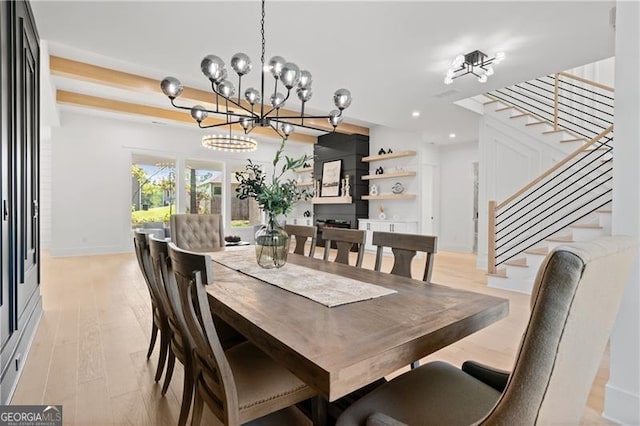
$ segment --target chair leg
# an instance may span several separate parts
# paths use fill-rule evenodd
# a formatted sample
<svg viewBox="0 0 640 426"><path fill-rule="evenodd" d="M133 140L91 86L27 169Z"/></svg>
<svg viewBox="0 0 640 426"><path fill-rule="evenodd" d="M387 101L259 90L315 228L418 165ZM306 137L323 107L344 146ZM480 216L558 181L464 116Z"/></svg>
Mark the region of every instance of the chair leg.
<svg viewBox="0 0 640 426"><path fill-rule="evenodd" d="M166 371L164 383L161 392L162 395L165 395L167 391L172 378L173 370L174 372L175 360L175 356L172 350L170 350L168 356L167 371Z"/></svg>
<svg viewBox="0 0 640 426"><path fill-rule="evenodd" d="M202 418L203 410L203 402L202 398L199 393L198 389L196 389L195 392L191 426L200 426Z"/></svg>
<svg viewBox="0 0 640 426"><path fill-rule="evenodd" d="M158 364L155 376L155 382L159 381L162 375L167 357L167 353L169 349L170 340L169 335L170 332L168 328L164 328L160 333L161 334L160 349L160 353L158 361Z"/></svg>
<svg viewBox="0 0 640 426"><path fill-rule="evenodd" d="M147 354L147 360L149 359L153 351L155 344L158 332L158 329L155 323L153 321L152 326L152 332L151 339L149 347Z"/></svg>
<svg viewBox="0 0 640 426"><path fill-rule="evenodd" d="M186 361L184 365L184 374L183 391L180 415L178 424L181 426L186 424L187 419L189 411L191 407L192 398L194 393L194 377L190 362ZM195 411L195 401L194 403L194 413ZM199 414L202 415L202 412Z"/></svg>

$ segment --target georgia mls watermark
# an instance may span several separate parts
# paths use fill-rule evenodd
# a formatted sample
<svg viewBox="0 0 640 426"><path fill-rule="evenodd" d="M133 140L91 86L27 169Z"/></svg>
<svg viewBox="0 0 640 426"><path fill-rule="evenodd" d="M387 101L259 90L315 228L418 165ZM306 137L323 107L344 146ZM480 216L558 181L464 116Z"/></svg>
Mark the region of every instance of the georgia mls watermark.
<svg viewBox="0 0 640 426"><path fill-rule="evenodd" d="M62 405L0 405L0 426L62 426Z"/></svg>

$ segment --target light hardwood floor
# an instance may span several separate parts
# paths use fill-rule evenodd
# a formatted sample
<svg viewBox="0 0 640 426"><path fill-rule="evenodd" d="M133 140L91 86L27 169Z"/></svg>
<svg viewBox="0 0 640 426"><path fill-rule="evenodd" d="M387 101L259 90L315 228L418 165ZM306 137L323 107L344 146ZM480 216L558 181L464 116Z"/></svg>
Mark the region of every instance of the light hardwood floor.
<svg viewBox="0 0 640 426"><path fill-rule="evenodd" d="M150 360L145 359L151 328L151 318L149 297L134 254L124 254L62 258L50 258L45 251L42 258L42 291L44 312L21 377L12 400L12 404L63 404L64 424L91 425L123 424L132 425L175 425L179 412L183 371L177 363L170 389L165 398L160 396L160 385L153 382L159 341ZM439 359L458 365L469 358L503 369L510 369L529 315L529 299L526 295L487 288L485 274L475 268L475 255L440 252L435 257L433 281L440 284L509 298L511 311L507 318L428 357L424 361ZM600 417L603 407L604 385L608 378L608 356L606 352L588 402L581 424L610 424ZM367 252L363 266L372 270L375 256ZM210 413L205 413L203 424L220 424ZM422 266L419 260L414 263L414 276L419 276ZM385 258L382 271L390 270L390 258ZM315 257L323 256L320 248Z"/></svg>

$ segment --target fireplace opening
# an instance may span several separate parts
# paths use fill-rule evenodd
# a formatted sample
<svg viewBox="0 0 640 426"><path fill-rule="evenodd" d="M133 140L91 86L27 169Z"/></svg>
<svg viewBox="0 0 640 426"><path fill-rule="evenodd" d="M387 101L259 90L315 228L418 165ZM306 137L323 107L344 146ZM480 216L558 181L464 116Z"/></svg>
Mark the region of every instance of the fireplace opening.
<svg viewBox="0 0 640 426"><path fill-rule="evenodd" d="M320 247L325 247L325 241L322 237L322 231L326 228L338 228L351 229L351 222L347 220L333 219L318 219L315 221L318 231L317 236L317 240L316 245ZM337 248L335 242L333 242L331 248Z"/></svg>

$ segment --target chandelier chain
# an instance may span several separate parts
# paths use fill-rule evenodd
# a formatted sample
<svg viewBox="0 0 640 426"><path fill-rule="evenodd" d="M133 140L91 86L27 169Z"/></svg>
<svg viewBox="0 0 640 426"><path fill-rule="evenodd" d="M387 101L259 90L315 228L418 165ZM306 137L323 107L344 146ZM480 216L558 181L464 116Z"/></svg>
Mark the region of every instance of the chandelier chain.
<svg viewBox="0 0 640 426"><path fill-rule="evenodd" d="M261 56L261 62L262 68L264 68L265 58L265 32L264 28L265 16L265 0L262 0L262 4L261 25L261 34L262 44L261 49L262 47Z"/></svg>

